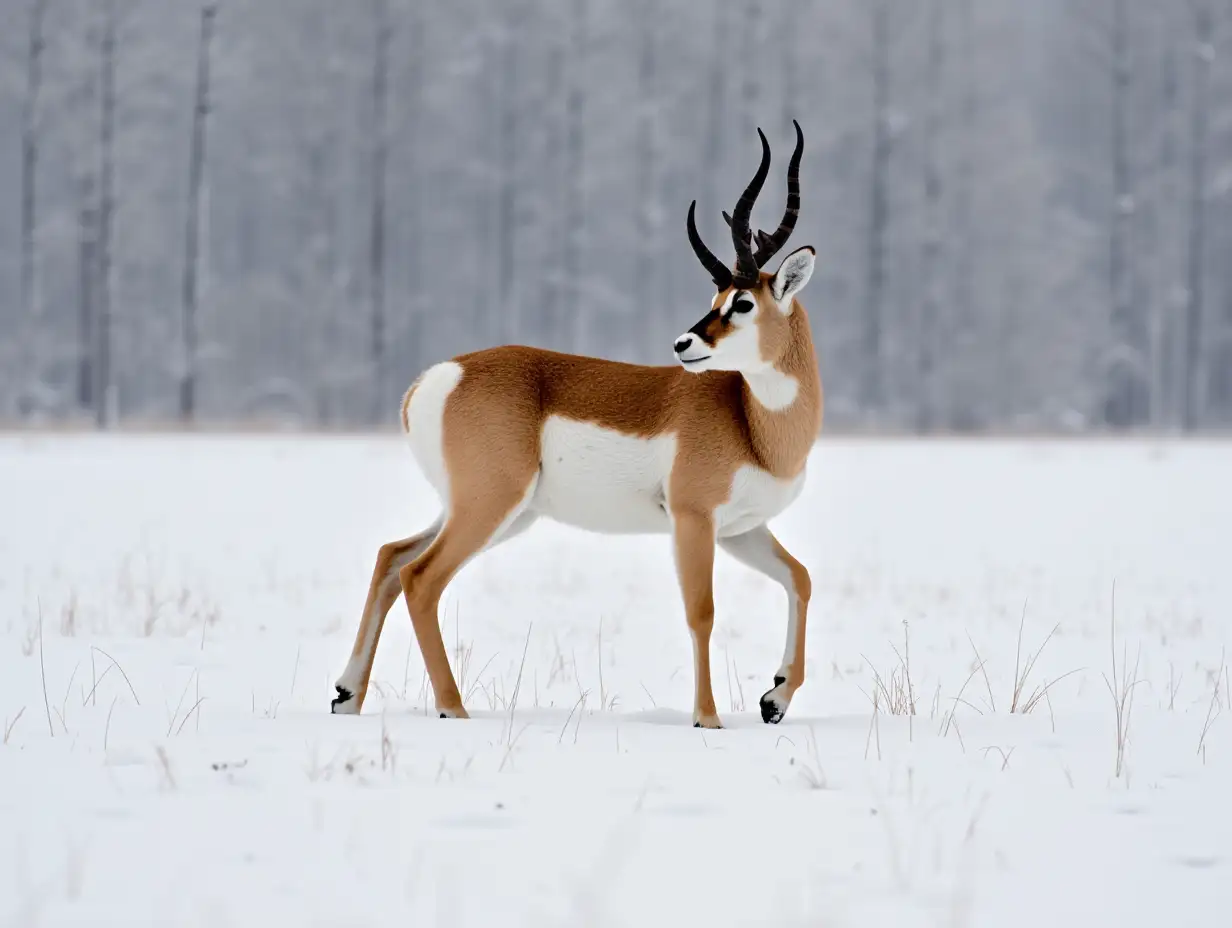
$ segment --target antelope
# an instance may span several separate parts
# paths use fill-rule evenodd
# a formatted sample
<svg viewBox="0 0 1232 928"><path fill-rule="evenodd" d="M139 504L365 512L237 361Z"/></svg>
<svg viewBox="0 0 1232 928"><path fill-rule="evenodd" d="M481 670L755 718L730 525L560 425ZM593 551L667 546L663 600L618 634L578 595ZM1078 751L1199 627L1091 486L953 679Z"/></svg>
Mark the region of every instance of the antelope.
<svg viewBox="0 0 1232 928"><path fill-rule="evenodd" d="M822 425L822 391L808 318L797 298L814 270L815 248L804 245L786 256L772 275L761 268L787 241L798 217L802 132L796 122L796 145L787 171L787 209L776 232L750 235L750 213L769 172L770 147L760 127L761 163L727 220L737 258L731 270L704 245L695 225L696 199L688 208L687 233L693 249L717 288L706 315L674 341L675 366L647 366L516 345L493 347L457 356L425 369L402 397L401 422L415 460L441 500L442 512L426 530L380 546L349 662L337 681L332 713L359 713L365 697L381 627L399 591L405 600L441 718L468 718L441 636L437 605L448 582L471 559L524 532L541 517L597 533L671 533L677 577L693 645L695 694L692 719L695 727L722 728L712 690L710 642L714 621L713 576L716 547L784 587L788 601L786 646L772 686L760 699L760 714L766 723L779 723L804 679L806 615L811 591L809 571L776 540L766 523L795 501L804 485L807 459Z"/></svg>

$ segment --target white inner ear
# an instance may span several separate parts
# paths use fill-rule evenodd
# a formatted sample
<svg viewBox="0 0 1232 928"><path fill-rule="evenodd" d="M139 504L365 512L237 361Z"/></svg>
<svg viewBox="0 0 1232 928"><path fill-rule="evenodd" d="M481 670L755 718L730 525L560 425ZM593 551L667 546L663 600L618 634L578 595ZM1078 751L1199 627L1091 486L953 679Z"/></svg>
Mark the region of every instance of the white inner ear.
<svg viewBox="0 0 1232 928"><path fill-rule="evenodd" d="M813 272L815 263L815 251L809 246L804 246L786 257L775 276L772 287L774 296L782 311L789 313L792 299L808 282Z"/></svg>

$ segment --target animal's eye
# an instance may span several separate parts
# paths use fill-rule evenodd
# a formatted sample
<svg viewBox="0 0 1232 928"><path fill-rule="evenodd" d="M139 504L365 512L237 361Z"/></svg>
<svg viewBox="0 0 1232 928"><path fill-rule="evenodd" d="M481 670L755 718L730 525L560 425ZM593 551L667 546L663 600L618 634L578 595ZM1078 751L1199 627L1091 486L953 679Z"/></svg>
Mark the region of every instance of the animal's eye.
<svg viewBox="0 0 1232 928"><path fill-rule="evenodd" d="M752 301L745 299L740 299L733 304L732 310L736 313L746 313L751 311L754 307Z"/></svg>

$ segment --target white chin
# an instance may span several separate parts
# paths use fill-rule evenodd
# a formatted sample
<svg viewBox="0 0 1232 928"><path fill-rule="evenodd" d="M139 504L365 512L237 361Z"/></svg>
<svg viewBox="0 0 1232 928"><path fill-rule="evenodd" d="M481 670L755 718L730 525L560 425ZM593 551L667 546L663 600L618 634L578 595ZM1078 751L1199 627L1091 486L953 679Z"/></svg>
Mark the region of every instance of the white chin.
<svg viewBox="0 0 1232 928"><path fill-rule="evenodd" d="M700 372L709 369L711 358L710 357L693 360L679 359L681 366L686 370L692 372Z"/></svg>

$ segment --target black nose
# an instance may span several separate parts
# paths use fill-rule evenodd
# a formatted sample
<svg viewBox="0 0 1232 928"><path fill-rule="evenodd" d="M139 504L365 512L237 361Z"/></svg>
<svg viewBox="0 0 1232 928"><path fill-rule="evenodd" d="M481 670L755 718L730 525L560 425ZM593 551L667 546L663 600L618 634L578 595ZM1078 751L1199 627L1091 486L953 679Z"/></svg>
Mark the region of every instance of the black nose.
<svg viewBox="0 0 1232 928"><path fill-rule="evenodd" d="M680 353L688 349L691 345L693 340L691 336L687 336L675 341L674 348L677 353Z"/></svg>

